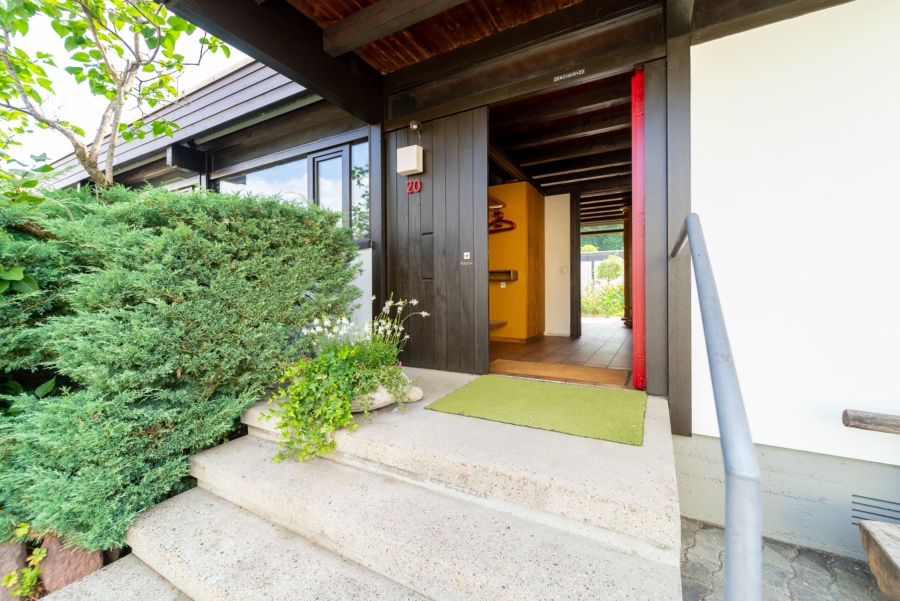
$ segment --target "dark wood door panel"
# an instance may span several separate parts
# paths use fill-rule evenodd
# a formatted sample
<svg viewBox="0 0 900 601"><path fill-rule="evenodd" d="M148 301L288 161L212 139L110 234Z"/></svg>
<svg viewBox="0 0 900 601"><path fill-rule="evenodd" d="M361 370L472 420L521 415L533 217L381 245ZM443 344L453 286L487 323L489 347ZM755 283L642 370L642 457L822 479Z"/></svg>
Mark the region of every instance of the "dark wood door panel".
<svg viewBox="0 0 900 601"><path fill-rule="evenodd" d="M406 322L410 338L402 357L406 365L468 373L488 373L487 183L487 108L481 108L423 123L420 136L406 128L387 134L387 228L388 288L396 298L418 299L416 310L425 310L432 315L426 319L413 318ZM424 173L412 176L396 175L396 149L418 143L424 147ZM408 193L407 180L420 179L421 191Z"/></svg>

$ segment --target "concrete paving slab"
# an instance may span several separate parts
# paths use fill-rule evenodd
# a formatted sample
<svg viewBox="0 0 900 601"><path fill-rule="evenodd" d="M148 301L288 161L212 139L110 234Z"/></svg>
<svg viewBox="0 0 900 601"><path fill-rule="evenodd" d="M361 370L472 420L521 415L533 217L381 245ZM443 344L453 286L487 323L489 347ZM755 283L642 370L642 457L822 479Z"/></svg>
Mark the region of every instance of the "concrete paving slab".
<svg viewBox="0 0 900 601"><path fill-rule="evenodd" d="M876 585L875 579L865 563L855 559L838 556L770 539L763 539L763 601L888 601ZM687 534L683 537L682 560L682 587L683 601L724 601L724 572L719 562L710 562L702 557L718 556L724 561L724 531L721 527L683 518L682 532ZM700 549L697 548L697 540L701 541Z"/></svg>
<svg viewBox="0 0 900 601"><path fill-rule="evenodd" d="M186 595L132 554L125 557L43 598L47 601L192 601Z"/></svg>
<svg viewBox="0 0 900 601"><path fill-rule="evenodd" d="M372 413L371 422L361 424L356 432L340 431L336 433L337 451L330 459L360 468L418 481L420 485L436 484L487 499L495 499L567 518L586 527L585 533L611 545L630 546L634 552L677 565L680 546L680 515L668 407L665 399L649 397L643 447L637 447L425 410L425 406L474 380L477 376L407 367L407 372L426 392L423 401L407 405L402 412L390 407ZM261 403L246 413L244 423L268 432L253 432L273 441L274 423L256 421L266 406Z"/></svg>
<svg viewBox="0 0 900 601"><path fill-rule="evenodd" d="M274 464L275 445L248 436L200 454L191 459L191 474L198 478L200 486L273 522L305 536L318 545L435 599L454 600L556 599L627 600L680 599L680 574L677 563L665 564L603 545L594 540L391 478L321 459Z"/></svg>
<svg viewBox="0 0 900 601"><path fill-rule="evenodd" d="M329 553L292 533L203 490L194 489L165 501L141 514L128 533L128 542L137 556L159 573L164 574L195 601L292 601L298 599L315 599L321 601L345 601L349 599L426 601L423 597L358 565Z"/></svg>

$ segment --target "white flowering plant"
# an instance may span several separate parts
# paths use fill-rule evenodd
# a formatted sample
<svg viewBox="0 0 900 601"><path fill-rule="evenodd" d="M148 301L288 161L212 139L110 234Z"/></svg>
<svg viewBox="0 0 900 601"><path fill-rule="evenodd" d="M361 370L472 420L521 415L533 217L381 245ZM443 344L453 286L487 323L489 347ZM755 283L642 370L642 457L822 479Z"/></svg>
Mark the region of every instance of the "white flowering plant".
<svg viewBox="0 0 900 601"><path fill-rule="evenodd" d="M418 305L416 300L394 300L390 297L381 312L360 330L345 317L333 318L319 317L300 331L311 340L313 352L285 366L279 380L280 387L270 401L278 405L262 416L266 419L276 418L281 437L277 460L293 456L305 460L320 454L332 452L335 446L333 431L351 423L351 406L355 398L363 401L363 413L368 414L367 397L382 386L400 406L404 402L408 383L398 357L409 337L403 324L413 316L429 317L426 311L411 312L406 309Z"/></svg>

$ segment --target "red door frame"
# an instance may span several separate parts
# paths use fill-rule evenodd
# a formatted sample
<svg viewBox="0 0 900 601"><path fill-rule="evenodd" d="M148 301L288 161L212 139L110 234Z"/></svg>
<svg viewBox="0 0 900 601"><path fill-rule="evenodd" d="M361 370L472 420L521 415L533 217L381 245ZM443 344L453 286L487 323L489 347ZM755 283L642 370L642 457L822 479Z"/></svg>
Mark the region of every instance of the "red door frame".
<svg viewBox="0 0 900 601"><path fill-rule="evenodd" d="M632 310L633 320L632 331L633 353L633 384L636 389L646 390L646 320L645 275L646 264L645 249L645 176L644 93L644 70L638 69L632 77L632 162L631 263L632 271L631 278Z"/></svg>

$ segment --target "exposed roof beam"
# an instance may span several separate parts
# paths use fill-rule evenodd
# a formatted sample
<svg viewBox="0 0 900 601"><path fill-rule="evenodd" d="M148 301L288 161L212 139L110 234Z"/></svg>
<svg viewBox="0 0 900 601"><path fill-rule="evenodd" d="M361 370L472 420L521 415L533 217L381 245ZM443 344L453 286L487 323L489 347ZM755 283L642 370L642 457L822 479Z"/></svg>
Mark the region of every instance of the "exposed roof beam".
<svg viewBox="0 0 900 601"><path fill-rule="evenodd" d="M554 194L561 194L578 192L581 198L585 199L598 194L621 194L625 192L631 192L632 186L632 180L631 176L623 176L619 177L578 184L572 184L556 187L552 190Z"/></svg>
<svg viewBox="0 0 900 601"><path fill-rule="evenodd" d="M595 210L605 210L613 207L617 208L630 203L630 194L618 192L616 196L611 196L601 200L580 200L580 206L584 209L589 208Z"/></svg>
<svg viewBox="0 0 900 601"><path fill-rule="evenodd" d="M751 2L744 0L693 0L693 21L692 44L701 43L813 12L846 3L851 0L755 0Z"/></svg>
<svg viewBox="0 0 900 601"><path fill-rule="evenodd" d="M533 105L529 103L518 103L498 111L492 109L490 124L492 134L502 136L514 129L516 125L531 123L537 121L551 121L599 111L619 106L630 105L630 92L631 82L626 80L599 88L573 92L564 96L540 102Z"/></svg>
<svg viewBox="0 0 900 601"><path fill-rule="evenodd" d="M609 191L596 190L592 191L585 191L581 196L583 202L595 200L600 201L605 201L618 200L617 196L624 198L626 204L631 202L631 190L624 192L625 193L613 190Z"/></svg>
<svg viewBox="0 0 900 601"><path fill-rule="evenodd" d="M523 24L494 34L476 42L471 43L387 75L385 88L393 92L426 81L440 78L449 72L464 68L522 47L597 23L601 23L634 11L657 5L659 0L585 0L577 4Z"/></svg>
<svg viewBox="0 0 900 601"><path fill-rule="evenodd" d="M384 115L384 106L381 75L353 54L334 58L323 51L322 30L287 2L265 2L259 5L245 0L169 0L165 3L172 11L323 97L330 102L369 123L381 122Z"/></svg>
<svg viewBox="0 0 900 601"><path fill-rule="evenodd" d="M582 202L580 205L582 211L599 211L611 209L611 208L620 209L626 204L624 196L620 196L616 199L601 203Z"/></svg>
<svg viewBox="0 0 900 601"><path fill-rule="evenodd" d="M506 172L522 181L526 181L536 188L541 195L547 195L540 184L526 173L516 161L494 143L489 143L488 152L489 159Z"/></svg>
<svg viewBox="0 0 900 601"><path fill-rule="evenodd" d="M514 137L497 140L505 147L512 151L535 147L605 134L631 128L631 117L630 112L622 111L623 112L588 117L564 124L552 124L547 127L534 128L529 133L519 137Z"/></svg>
<svg viewBox="0 0 900 601"><path fill-rule="evenodd" d="M617 167L613 168L605 168L592 171L587 171L562 179L547 180L541 182L545 187L550 188L560 185L580 183L585 183L613 177L631 175L631 171L630 167Z"/></svg>
<svg viewBox="0 0 900 601"><path fill-rule="evenodd" d="M609 135L596 138L587 138L539 148L525 150L515 156L519 163L525 167L594 155L626 149L631 147L632 141L630 129L619 131ZM597 164L602 162L598 159Z"/></svg>
<svg viewBox="0 0 900 601"><path fill-rule="evenodd" d="M340 55L402 30L414 24L441 13L468 0L380 0L325 28L323 34L323 45L325 52L332 56Z"/></svg>
<svg viewBox="0 0 900 601"><path fill-rule="evenodd" d="M632 157L630 149L605 153L601 155L589 156L568 160L543 164L529 169L530 173L538 180L583 172L605 167L617 167L631 164Z"/></svg>

